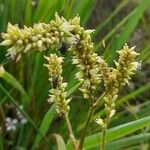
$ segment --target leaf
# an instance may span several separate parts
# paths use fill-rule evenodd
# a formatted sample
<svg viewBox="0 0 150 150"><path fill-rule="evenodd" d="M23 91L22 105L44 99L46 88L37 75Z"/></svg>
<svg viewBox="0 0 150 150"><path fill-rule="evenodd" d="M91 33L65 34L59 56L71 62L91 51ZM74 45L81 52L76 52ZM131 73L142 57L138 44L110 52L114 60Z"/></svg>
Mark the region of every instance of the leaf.
<svg viewBox="0 0 150 150"><path fill-rule="evenodd" d="M71 95L82 83L83 82L80 82L78 83L69 90L67 92L67 97Z"/></svg>
<svg viewBox="0 0 150 150"><path fill-rule="evenodd" d="M112 46L112 47L109 52L109 60L108 58L109 62L109 63L113 63L112 62L114 59L116 55L116 50L117 50L121 49L124 44L125 43L126 43L135 29L139 21L143 14L147 9L148 8L150 7L150 0L142 0L144 1L140 1L139 6L136 6L138 7L134 10L136 11L128 21L124 27L121 34L118 36L117 36L116 40Z"/></svg>
<svg viewBox="0 0 150 150"><path fill-rule="evenodd" d="M146 126L150 125L150 116L146 117L145 117L141 119L131 122L115 127L107 130L107 134L106 137L107 141L111 141L122 137L134 132ZM101 139L102 133L99 133L86 137L85 141L84 148L91 148L97 146L101 143Z"/></svg>
<svg viewBox="0 0 150 150"><path fill-rule="evenodd" d="M51 107L45 115L42 121L41 125L39 129L43 136L44 135L45 136L51 124L54 117L55 109L54 107L56 106L52 105ZM67 92L67 97L71 95L81 84L81 82L80 82L73 87ZM33 149L38 146L39 141L40 143L41 137L39 134L37 134L35 140L34 141L34 145L33 143L32 149Z"/></svg>
<svg viewBox="0 0 150 150"><path fill-rule="evenodd" d="M146 84L142 86L138 89L130 93L123 97L118 100L116 105L119 106L123 103L128 101L133 98L136 97L142 93L149 90L150 88L150 83L149 83L147 84Z"/></svg>
<svg viewBox="0 0 150 150"><path fill-rule="evenodd" d="M39 130L42 134L43 135L45 136L49 129L51 124L54 117L55 110L53 104L51 107L46 114L45 114L41 124ZM33 143L32 149L34 150L38 145L40 141L42 138L38 133L37 134Z"/></svg>
<svg viewBox="0 0 150 150"><path fill-rule="evenodd" d="M54 138L55 137L57 145L57 150L66 150L65 142L64 141L62 137L63 136L61 136L58 134L53 134Z"/></svg>
<svg viewBox="0 0 150 150"><path fill-rule="evenodd" d="M32 13L31 0L27 0L26 3L26 7L25 12L26 10L25 15L25 24L27 25L31 25L31 19Z"/></svg>
<svg viewBox="0 0 150 150"><path fill-rule="evenodd" d="M29 99L27 95L27 94L22 86L16 79L17 78L14 78L11 74L6 71L5 71L3 76L1 78L5 80L5 81L11 85L19 91L21 92L22 96L22 104L26 107L29 103Z"/></svg>
<svg viewBox="0 0 150 150"><path fill-rule="evenodd" d="M102 21L100 21L100 23L96 26L95 31L93 34L93 36L97 35L101 29L107 25L113 18L115 15L119 13L122 9L122 8L126 6L130 0L123 0L116 8L112 13L111 11L111 13L106 20Z"/></svg>
<svg viewBox="0 0 150 150"><path fill-rule="evenodd" d="M81 1L76 1L77 3L77 5L75 9L74 10L76 11L74 11L72 16L75 16L76 14L80 14L81 20L81 24L84 25L86 24L91 14L96 3L96 0L79 0Z"/></svg>
<svg viewBox="0 0 150 150"><path fill-rule="evenodd" d="M4 87L0 84L0 87L3 91L9 98L10 100L16 107L26 118L30 124L34 127L39 134L44 140L47 144L49 144L48 140L45 138L38 128L34 122L26 112L22 109L20 107L14 98L8 93Z"/></svg>
<svg viewBox="0 0 150 150"><path fill-rule="evenodd" d="M15 79L17 78L14 78L11 74L6 71L5 71L3 76L2 77L5 81L14 87L18 90L24 95L27 95L21 84Z"/></svg>
<svg viewBox="0 0 150 150"><path fill-rule="evenodd" d="M111 150L109 149L114 150L116 150L116 148L121 150L123 148L127 146L130 146L131 148L132 145L139 144L144 141L150 139L150 133L143 133L141 134L135 135L125 138L120 139L113 142L108 143L106 146L106 150Z"/></svg>
<svg viewBox="0 0 150 150"><path fill-rule="evenodd" d="M6 94L0 101L0 105L1 105L6 101L8 96ZM10 94L13 90L12 88L8 93Z"/></svg>
<svg viewBox="0 0 150 150"><path fill-rule="evenodd" d="M95 50L97 51L99 48L103 43L103 41L107 41L111 36L112 38L112 35L126 23L129 19L130 18L133 16L134 13L135 15L136 9L135 9L132 11L127 15L117 24L116 24L114 28L112 28L112 29L109 33L105 35L105 37L96 44ZM103 56L104 54L104 58L105 56L107 58L109 53L111 52L107 51L110 49L106 49L104 52Z"/></svg>
<svg viewBox="0 0 150 150"><path fill-rule="evenodd" d="M148 84L150 83L146 84L142 86L138 89L137 89L134 91L128 94L117 100L116 104L116 108L117 108L123 104L123 103L127 102L133 98L134 98L147 91L150 89L150 84ZM104 114L104 110L101 111L96 113L93 118L97 118L95 117L100 116L103 114Z"/></svg>

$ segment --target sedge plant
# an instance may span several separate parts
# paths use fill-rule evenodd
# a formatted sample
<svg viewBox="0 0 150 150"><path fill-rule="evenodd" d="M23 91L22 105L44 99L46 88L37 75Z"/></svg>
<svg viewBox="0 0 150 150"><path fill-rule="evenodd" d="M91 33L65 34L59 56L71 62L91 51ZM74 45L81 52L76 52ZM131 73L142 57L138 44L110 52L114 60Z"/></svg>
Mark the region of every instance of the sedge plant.
<svg viewBox="0 0 150 150"><path fill-rule="evenodd" d="M129 83L131 77L140 66L140 62L136 62L136 58L139 54L135 51L135 47L129 48L127 44L118 52L119 56L118 60L114 60L115 67L110 67L104 59L97 54L94 50L94 44L92 41L91 35L95 30L87 30L83 28L80 24L80 17L78 16L74 17L73 19L67 20L63 17L59 17L57 13L55 15L55 19L50 21L49 23L37 23L32 27L28 27L24 26L21 30L17 25L12 25L9 23L7 28L7 32L2 34L3 42L0 44L3 46L9 46L9 48L6 55L8 59L13 59L19 61L24 54L30 51L38 51L43 52L49 48L53 49L57 49L57 51L48 55L44 56L46 63L43 65L47 68L49 77L49 83L51 87L49 94L48 103L54 103L55 108L57 113L65 120L67 128L69 134L69 138L73 146L73 150L82 150L89 125L94 123L93 119L94 113L97 107L99 107L100 103L104 104L104 108L105 115L102 117L95 118L95 121L99 126L102 130L102 139L101 150L105 149L107 129L111 118L115 115L116 109L116 102L120 91L122 87ZM85 121L83 129L80 136L78 137L75 135L69 118L71 98L67 96L66 90L67 84L64 80L62 75L63 69L63 63L65 59L59 52L60 48L65 44L69 45L68 50L72 56L71 58L72 64L76 65L78 71L75 75L76 79L82 84L79 88L82 93L84 98L89 104L89 108L86 121ZM104 91L100 94L97 91L103 83ZM2 73L3 75L3 67L1 66Z"/></svg>

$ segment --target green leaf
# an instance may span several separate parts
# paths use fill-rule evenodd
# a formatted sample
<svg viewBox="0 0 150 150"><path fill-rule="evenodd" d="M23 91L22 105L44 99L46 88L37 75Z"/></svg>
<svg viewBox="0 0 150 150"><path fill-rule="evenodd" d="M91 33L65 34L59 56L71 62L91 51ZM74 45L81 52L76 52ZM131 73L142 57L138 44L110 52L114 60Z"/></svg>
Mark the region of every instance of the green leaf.
<svg viewBox="0 0 150 150"><path fill-rule="evenodd" d="M142 86L138 89L137 89L134 91L128 94L117 100L116 104L116 108L119 108L123 103L127 102L133 98L134 98L147 91L150 89L150 83L146 84ZM104 110L98 112L92 117L95 118L98 116L102 116L104 114Z"/></svg>
<svg viewBox="0 0 150 150"><path fill-rule="evenodd" d="M9 73L6 71L5 70L3 77L2 75L2 79L3 79L8 83L18 90L24 95L27 95L21 84Z"/></svg>
<svg viewBox="0 0 150 150"><path fill-rule="evenodd" d="M117 50L121 49L124 44L125 43L126 43L135 29L139 21L143 14L150 6L150 0L142 0L141 2L140 0L139 6L134 10L136 11L128 21L124 27L121 34L118 36L117 36L116 40L112 46L112 47L109 52L109 62L111 63L114 59L116 55L116 50Z"/></svg>
<svg viewBox="0 0 150 150"><path fill-rule="evenodd" d="M71 95L82 83L83 82L80 82L78 83L69 90L67 92L67 97Z"/></svg>
<svg viewBox="0 0 150 150"><path fill-rule="evenodd" d="M22 96L21 101L22 99L22 104L26 107L29 103L29 99L27 95L27 94L22 86L16 79L17 78L14 78L11 74L6 71L5 71L3 76L1 78L5 80L5 81L11 85L19 91L21 92Z"/></svg>
<svg viewBox="0 0 150 150"><path fill-rule="evenodd" d="M45 115L40 126L39 130L42 134L43 135L45 136L49 129L51 124L54 117L55 110L53 104L51 107ZM42 138L39 134L37 134L34 141L32 148L33 150L37 147L39 143Z"/></svg>
<svg viewBox="0 0 150 150"><path fill-rule="evenodd" d="M8 93L4 87L0 84L0 87L3 91L9 98L10 100L16 107L26 118L30 124L34 127L39 134L44 140L48 145L50 143L48 141L40 131L34 122L26 112L22 109L20 107L14 98Z"/></svg>
<svg viewBox="0 0 150 150"><path fill-rule="evenodd" d="M123 97L118 100L117 101L116 105L119 106L123 103L129 101L131 99L136 97L144 92L149 90L150 88L150 83L146 84L142 86L138 89L130 93Z"/></svg>
<svg viewBox="0 0 150 150"><path fill-rule="evenodd" d="M1 106L4 102L5 104L5 100L6 101L8 96L6 95L0 100L0 104ZM10 94L13 90L12 88L8 93Z"/></svg>
<svg viewBox="0 0 150 150"><path fill-rule="evenodd" d="M53 104L52 106L45 115L42 121L41 125L39 129L43 136L44 135L45 136L51 124L54 117L55 110L54 106L55 107ZM79 83L72 87L67 93L67 97L71 95L81 84L81 82L79 82ZM40 143L41 137L39 134L37 134L35 140L34 141L34 145L33 143L32 149L33 149L38 146L39 141Z"/></svg>
<svg viewBox="0 0 150 150"><path fill-rule="evenodd" d="M111 36L112 38L112 34L113 36L115 32L116 34L116 31L122 27L129 19L130 18L135 14L136 10L135 8L133 11L132 11L127 15L117 24L116 24L114 28L112 28L112 29L109 33L105 35L105 37L96 44L95 50L97 51L99 48L103 43L103 41L107 41ZM109 56L110 52L109 50L111 49L109 48L105 50L103 56L104 54L105 59L106 58Z"/></svg>
<svg viewBox="0 0 150 150"><path fill-rule="evenodd" d="M75 9L74 10L76 11L73 12L73 16L78 15L76 14L80 14L81 20L81 24L84 25L86 24L91 14L96 3L96 0L80 0L75 2L77 2L77 5Z"/></svg>
<svg viewBox="0 0 150 150"><path fill-rule="evenodd" d="M150 125L150 116L146 117L145 117L141 119L128 123L112 128L107 130L107 134L106 137L107 141L111 141L122 137L134 132L146 126ZM84 145L84 148L91 148L97 146L101 143L101 139L102 133L99 133L86 137Z"/></svg>
<svg viewBox="0 0 150 150"><path fill-rule="evenodd" d="M150 133L143 133L141 134L136 135L129 137L120 139L113 142L108 143L106 146L106 150L111 150L109 149L114 150L116 150L116 148L120 150L125 147L128 146L130 146L131 148L132 145L139 144L144 141L150 139Z"/></svg>
<svg viewBox="0 0 150 150"><path fill-rule="evenodd" d="M57 150L66 150L65 142L64 141L62 137L63 136L61 136L58 134L53 134L54 138L55 137L57 145Z"/></svg>
<svg viewBox="0 0 150 150"><path fill-rule="evenodd" d="M32 13L31 0L27 0L26 3L26 7L25 11L26 9L25 16L25 25L31 25L31 19Z"/></svg>
<svg viewBox="0 0 150 150"><path fill-rule="evenodd" d="M145 49L144 47L144 49L140 51L140 55L139 55L138 59L142 61L142 63L144 63L149 60L150 56L150 46L148 44L148 47L147 45Z"/></svg>
<svg viewBox="0 0 150 150"><path fill-rule="evenodd" d="M119 13L122 9L122 8L126 6L130 0L123 0L116 8L116 9L112 12L111 13L106 20L102 21L100 21L100 23L96 26L95 31L93 34L94 37L97 33L98 34L99 31L104 27L113 19L115 15Z"/></svg>

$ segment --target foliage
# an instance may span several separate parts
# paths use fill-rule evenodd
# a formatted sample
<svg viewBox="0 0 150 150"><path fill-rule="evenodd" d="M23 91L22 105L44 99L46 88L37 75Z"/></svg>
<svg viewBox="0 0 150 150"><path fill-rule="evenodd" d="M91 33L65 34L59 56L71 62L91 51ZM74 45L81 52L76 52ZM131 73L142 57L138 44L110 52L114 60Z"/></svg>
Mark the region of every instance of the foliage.
<svg viewBox="0 0 150 150"><path fill-rule="evenodd" d="M97 20L93 13L97 9L101 10L97 13L108 11L103 8L97 8L98 0L55 0L51 1L43 0L0 0L0 19L1 17L0 28L0 32L6 32L8 21L12 24L18 24L21 28L25 25L28 27L33 25L35 23L42 22L47 23L54 18L54 15L56 11L67 19L75 17L78 13L81 17L81 25L87 28L94 26L95 30L93 37L95 43L95 51L104 56L105 60L111 65L116 56L116 51L120 49L125 42L130 43L130 45L136 45L141 55L137 58L142 61L142 69L136 74L131 82L131 85L123 89L117 102L117 108L116 117L113 118L108 127L108 133L106 133L106 137L107 141L106 146L106 150L111 148L116 149L115 145L118 145L117 149L136 149L136 147L140 148L145 146L150 147L148 144L150 139L148 126L150 125L149 110L149 98L148 100L150 86L148 82L148 66L150 62L149 42L150 38L148 14L147 12L150 5L150 1L148 0L135 1L131 0L125 0L117 1L114 8L109 7L109 12L105 15L103 20L95 22L96 25L91 24L92 20ZM0 82L0 149L53 149L70 149L70 141L68 141L68 134L66 133L65 122L55 113L53 105L49 105L47 101L49 89L47 69L43 65L45 61L42 55L48 55L56 50L49 49L41 54L36 52L31 52L23 56L19 63L7 60L5 56L7 49L6 47L0 47L0 62L5 68L5 74L1 77ZM75 135L78 135L82 131L87 114L88 106L87 101L83 99L79 90L79 86L83 83L79 83L74 79L77 69L70 63L70 53L63 53L62 56L65 57L64 68L63 73L64 81L68 82L67 91L67 96L72 95L72 101L70 105L70 118ZM96 124L92 123L87 135L84 146L84 149L98 149L99 143L101 140L101 134ZM9 116L16 117L16 109L20 110L22 113L28 120L27 124L21 125L17 125L17 131L7 132L4 127L5 123L5 118ZM103 106L102 104L96 111L93 118L93 123L95 117L104 115ZM134 43L133 37L136 32L140 28L143 32L143 34L137 35L143 37ZM23 105L23 111L19 105ZM108 1L106 5L110 5Z"/></svg>

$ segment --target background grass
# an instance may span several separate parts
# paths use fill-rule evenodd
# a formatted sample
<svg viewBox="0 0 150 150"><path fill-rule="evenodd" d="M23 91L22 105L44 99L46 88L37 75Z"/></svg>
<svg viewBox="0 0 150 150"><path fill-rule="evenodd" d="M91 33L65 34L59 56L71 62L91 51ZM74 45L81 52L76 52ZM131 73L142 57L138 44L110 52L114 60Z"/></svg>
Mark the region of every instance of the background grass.
<svg viewBox="0 0 150 150"><path fill-rule="evenodd" d="M108 143L106 148L109 149L113 147L113 149L141 149L142 146L146 146L150 148L149 141L150 137L149 128L150 122L149 113L150 107L149 103L150 89L149 78L150 74L150 70L149 66L150 62L150 48L149 44L150 40L150 10L150 0L111 0L113 1L105 0L30 0L0 0L0 32L5 32L7 27L7 23L17 24L21 27L25 26L31 26L35 23L40 22L48 22L54 18L54 14L56 11L61 15L68 19L73 17L78 14L81 18L81 24L86 28L94 28L95 32L93 35L93 39L95 43L95 51L104 57L110 65L113 65L113 61L116 57L116 50L120 49L126 41L131 46L137 45L137 51L141 53L138 59L142 61L142 67L133 78L130 85L122 90L120 97L117 103L117 114L110 124L108 134L108 140L113 142ZM55 112L53 106L49 105L47 101L49 86L47 83L48 77L47 71L43 66L44 61L43 54L35 52L29 53L25 56L17 64L13 61L7 62L5 56L7 48L3 47L0 47L0 63L3 64L7 71L2 79L0 79L0 128L0 149L4 150L11 149L16 149L20 150L25 149L56 149L56 146L59 142L59 150L69 149L68 138L64 120L59 117ZM83 126L83 125L88 107L87 102L83 100L83 97L78 89L79 85L74 78L76 70L70 61L70 55L68 54L64 54L65 60L63 76L64 74L65 81L69 82L67 89L70 96L70 93L72 97L70 117L76 135L78 136ZM19 108L21 104L25 107L22 113L28 118L28 123L23 126L18 126L16 132L7 133L4 128L4 119L10 115L10 106L14 105L11 111ZM100 139L99 129L94 122L89 129L85 145L85 149L98 149L98 143ZM104 115L101 106L97 111L95 115ZM53 51L50 49L43 53L48 54ZM115 147L116 143L120 147ZM68 144L66 149L66 147L64 143ZM106 46L104 47L104 41ZM111 141L115 139L117 141Z"/></svg>

